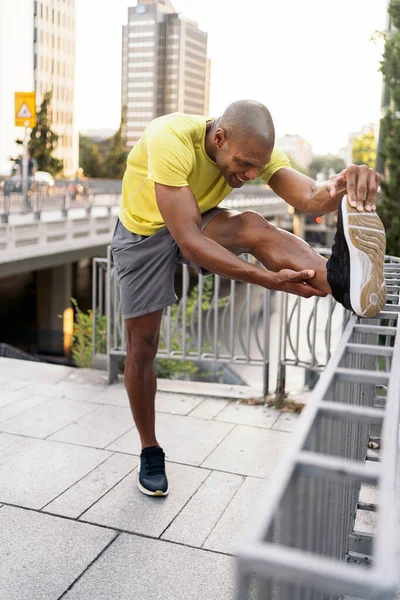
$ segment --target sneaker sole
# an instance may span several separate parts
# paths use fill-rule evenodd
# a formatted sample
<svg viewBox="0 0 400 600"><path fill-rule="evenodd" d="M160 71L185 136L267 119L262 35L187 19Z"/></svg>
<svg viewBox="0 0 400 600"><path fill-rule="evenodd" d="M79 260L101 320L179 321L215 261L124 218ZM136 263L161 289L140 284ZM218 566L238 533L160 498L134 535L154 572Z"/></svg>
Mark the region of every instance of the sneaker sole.
<svg viewBox="0 0 400 600"><path fill-rule="evenodd" d="M169 487L165 492L161 490L156 490L155 492L148 490L141 485L139 480L137 480L137 485L140 491L146 495L151 496L164 496L168 495L169 491Z"/></svg>
<svg viewBox="0 0 400 600"><path fill-rule="evenodd" d="M386 303L386 287L384 277L384 262L386 247L386 238L384 226L376 212L358 211L349 205L345 195L341 204L343 220L343 228L350 256L350 303L355 313L366 318L372 318L378 315Z"/></svg>

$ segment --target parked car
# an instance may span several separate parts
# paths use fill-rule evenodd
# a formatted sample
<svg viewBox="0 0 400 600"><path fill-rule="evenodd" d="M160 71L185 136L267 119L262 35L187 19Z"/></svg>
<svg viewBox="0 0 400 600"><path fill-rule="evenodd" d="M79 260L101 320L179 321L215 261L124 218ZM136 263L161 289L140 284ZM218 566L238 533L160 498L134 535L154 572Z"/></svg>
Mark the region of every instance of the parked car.
<svg viewBox="0 0 400 600"><path fill-rule="evenodd" d="M54 189L54 183L55 185L54 179L50 173L45 171L38 171L34 174L31 189L31 191L44 193L47 195L53 195Z"/></svg>

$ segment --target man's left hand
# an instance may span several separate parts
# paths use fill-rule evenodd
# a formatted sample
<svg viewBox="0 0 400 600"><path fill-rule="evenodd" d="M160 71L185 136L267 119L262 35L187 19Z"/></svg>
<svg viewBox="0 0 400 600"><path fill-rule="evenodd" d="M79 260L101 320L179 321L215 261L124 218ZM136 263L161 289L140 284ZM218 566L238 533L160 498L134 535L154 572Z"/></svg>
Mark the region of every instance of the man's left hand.
<svg viewBox="0 0 400 600"><path fill-rule="evenodd" d="M340 173L331 177L328 182L327 189L331 197L335 198L337 194L343 192L347 193L348 199L351 206L356 207L359 212L376 210L376 197L381 178L381 176L376 170L365 165L350 165Z"/></svg>

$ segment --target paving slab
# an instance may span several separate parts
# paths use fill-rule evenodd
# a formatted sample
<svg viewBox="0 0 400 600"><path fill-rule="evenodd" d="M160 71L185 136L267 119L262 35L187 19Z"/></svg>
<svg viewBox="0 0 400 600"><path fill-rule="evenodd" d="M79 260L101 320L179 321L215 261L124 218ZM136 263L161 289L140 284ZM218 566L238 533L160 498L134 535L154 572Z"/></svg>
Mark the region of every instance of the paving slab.
<svg viewBox="0 0 400 600"><path fill-rule="evenodd" d="M244 425L256 426L257 427L271 428L277 420L280 414L277 410L263 405L246 405L236 402L235 403L231 402L215 417L216 420L229 422Z"/></svg>
<svg viewBox="0 0 400 600"><path fill-rule="evenodd" d="M49 383L55 383L66 379L70 373L77 369L70 367L55 365L33 361L21 361L16 359L4 358L0 358L0 373L3 377L5 373L11 379L18 381L39 381Z"/></svg>
<svg viewBox="0 0 400 600"><path fill-rule="evenodd" d="M190 545L201 547L212 530L244 481L243 477L226 473L212 472L194 495L164 533L161 538Z"/></svg>
<svg viewBox="0 0 400 600"><path fill-rule="evenodd" d="M43 396L47 399L60 398L66 398L67 396L66 392L62 385L51 383L45 383L38 381L32 382L24 382L24 387L19 391L22 393L28 391L30 395L34 395Z"/></svg>
<svg viewBox="0 0 400 600"><path fill-rule="evenodd" d="M1 385L2 387L2 391L18 391L24 388L28 388L29 386L29 382L18 378L8 376L8 378L4 378L2 381ZM1 367L1 362L0 365Z"/></svg>
<svg viewBox="0 0 400 600"><path fill-rule="evenodd" d="M100 404L107 404L125 407L129 407L129 401L125 387L123 383L119 383L108 386L104 388L97 385L97 392L91 395L90 401Z"/></svg>
<svg viewBox="0 0 400 600"><path fill-rule="evenodd" d="M43 440L27 438L21 442L4 450L0 454L0 501L12 504L39 509L48 503L109 457L110 453L106 451L76 446Z"/></svg>
<svg viewBox="0 0 400 600"><path fill-rule="evenodd" d="M142 538L125 534L121 534L117 539L90 568L65 596L62 600L109 600L113 599L124 600L158 600L162 598L166 600L233 600L235 593L235 581L234 558L161 541Z"/></svg>
<svg viewBox="0 0 400 600"><path fill-rule="evenodd" d="M237 425L201 465L206 468L213 469L255 477L270 477L278 464L289 443L291 434L284 432L247 426Z"/></svg>
<svg viewBox="0 0 400 600"><path fill-rule="evenodd" d="M130 409L121 407L104 405L98 407L94 404L90 404L94 409L84 416L77 419L51 436L49 439L99 448L104 448L120 436L132 428L134 424ZM82 404L89 406L88 402Z"/></svg>
<svg viewBox="0 0 400 600"><path fill-rule="evenodd" d="M0 408L0 424L15 416L23 413L44 403L48 399L42 396L29 395L21 399L15 400L8 403Z"/></svg>
<svg viewBox="0 0 400 600"><path fill-rule="evenodd" d="M273 426L273 429L283 431L290 432L294 432L299 422L300 415L295 413L281 413L276 421Z"/></svg>
<svg viewBox="0 0 400 600"><path fill-rule="evenodd" d="M73 381L62 381L54 385L54 390L55 395L78 401L85 401L95 403L98 396L102 394L106 389L98 385L90 384L89 383L85 384Z"/></svg>
<svg viewBox="0 0 400 600"><path fill-rule="evenodd" d="M78 518L81 514L87 510L118 483L129 473L135 469L138 463L138 458L129 455L119 454L114 454L54 500L44 507L44 511L73 518Z"/></svg>
<svg viewBox="0 0 400 600"><path fill-rule="evenodd" d="M206 398L195 408L190 412L190 416L207 419L212 419L225 408L229 402L229 400L222 399Z"/></svg>
<svg viewBox="0 0 400 600"><path fill-rule="evenodd" d="M96 405L87 403L83 403L63 398L49 399L32 409L26 411L0 423L0 431L41 438L44 438L54 433L74 420L96 409Z"/></svg>
<svg viewBox="0 0 400 600"><path fill-rule="evenodd" d="M13 507L3 506L0 512L0 545L2 549L0 565L0 600L56 600L64 592L111 541L117 534L106 529L38 513Z"/></svg>
<svg viewBox="0 0 400 600"><path fill-rule="evenodd" d="M17 401L28 397L33 395L30 390L29 387L25 386L21 388L16 390L12 390L5 388L2 385L1 389L0 400L0 408L1 408Z"/></svg>
<svg viewBox="0 0 400 600"><path fill-rule="evenodd" d="M193 395L194 394L209 397L232 399L236 400L241 399L249 401L251 400L262 399L262 392L258 389L243 385L237 385L213 383L200 382L186 381L179 381L168 379L157 379L157 389L160 391Z"/></svg>
<svg viewBox="0 0 400 600"><path fill-rule="evenodd" d="M0 451L4 450L9 447L14 445L24 440L24 437L16 435L5 433L0 432Z"/></svg>
<svg viewBox="0 0 400 600"><path fill-rule="evenodd" d="M86 512L81 516L82 520L153 537L159 537L198 489L209 474L208 470L171 463L167 463L166 468L170 490L169 496L163 497L149 497L140 492L136 485L137 474L136 470L125 478Z"/></svg>
<svg viewBox="0 0 400 600"><path fill-rule="evenodd" d="M160 392L156 394L156 401L155 403L156 411L182 415L186 415L202 402L203 398L202 396L188 395Z"/></svg>
<svg viewBox="0 0 400 600"><path fill-rule="evenodd" d="M244 533L257 512L260 501L268 490L269 481L247 477L243 484L208 537L203 545L204 548L216 551L233 554L235 553L237 545L243 537Z"/></svg>
<svg viewBox="0 0 400 600"><path fill-rule="evenodd" d="M168 460L196 466L200 465L234 427L232 424L196 418L189 416L172 415L158 412L156 416L157 439L164 450ZM136 427L109 445L106 449L139 455L141 450L140 439Z"/></svg>

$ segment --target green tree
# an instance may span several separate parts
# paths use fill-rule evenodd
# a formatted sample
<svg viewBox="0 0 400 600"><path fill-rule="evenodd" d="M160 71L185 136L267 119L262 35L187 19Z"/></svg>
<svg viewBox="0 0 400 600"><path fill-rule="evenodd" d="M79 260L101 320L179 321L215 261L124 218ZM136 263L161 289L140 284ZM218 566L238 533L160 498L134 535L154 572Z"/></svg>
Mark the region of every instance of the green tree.
<svg viewBox="0 0 400 600"><path fill-rule="evenodd" d="M346 166L344 160L339 157L334 155L329 154L327 155L321 155L314 157L308 168L309 173L310 177L315 179L319 173L322 173L325 179L329 178L331 168L335 173L341 172Z"/></svg>
<svg viewBox="0 0 400 600"><path fill-rule="evenodd" d="M360 165L364 164L370 167L375 167L376 160L375 137L373 132L364 134L359 138L354 141L352 151L352 162L355 164Z"/></svg>
<svg viewBox="0 0 400 600"><path fill-rule="evenodd" d="M91 140L91 138L81 135L79 137L79 164L87 177L104 177L104 162L99 150L98 145Z"/></svg>
<svg viewBox="0 0 400 600"><path fill-rule="evenodd" d="M57 149L59 136L52 130L52 112L51 107L52 91L47 91L44 95L41 105L36 118L36 126L32 129L28 146L32 157L37 161L37 170L50 172L54 176L63 171L63 161L54 157L52 154ZM17 143L22 144L22 140L17 140Z"/></svg>
<svg viewBox="0 0 400 600"><path fill-rule="evenodd" d="M386 37L385 46L381 64L381 70L385 86L385 95L388 99L388 107L384 117L381 121L381 128L379 154L384 166L384 173L385 177L381 184L383 194L380 200L380 213L386 229L387 237L387 253L400 257L400 122L399 118L400 102L400 0L391 0L389 6L389 12L391 24L390 32Z"/></svg>
<svg viewBox="0 0 400 600"><path fill-rule="evenodd" d="M108 154L104 162L104 168L105 176L112 179L122 179L125 171L127 158L129 151L124 141L122 133L125 119L123 110L123 117L122 115L120 126L116 133L110 139L110 144Z"/></svg>

